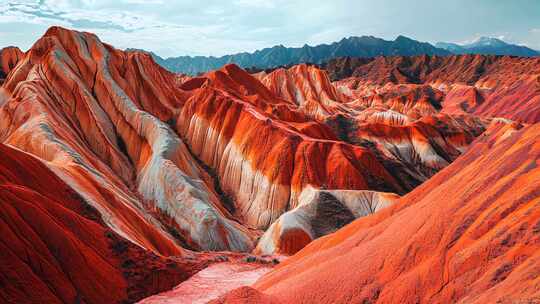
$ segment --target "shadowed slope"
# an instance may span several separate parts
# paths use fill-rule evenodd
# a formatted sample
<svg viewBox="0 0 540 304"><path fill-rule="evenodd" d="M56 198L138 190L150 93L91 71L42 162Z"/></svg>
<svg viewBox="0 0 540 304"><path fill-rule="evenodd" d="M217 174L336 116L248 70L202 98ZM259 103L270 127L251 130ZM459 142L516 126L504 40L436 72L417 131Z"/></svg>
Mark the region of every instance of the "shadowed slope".
<svg viewBox="0 0 540 304"><path fill-rule="evenodd" d="M74 191L37 159L16 149L0 144L0 231L0 286L0 302L7 303L117 303L132 302L149 295L168 289L189 277L193 272L203 267L195 262L186 263L178 259L165 259L124 240L105 226L98 213L90 206Z"/></svg>

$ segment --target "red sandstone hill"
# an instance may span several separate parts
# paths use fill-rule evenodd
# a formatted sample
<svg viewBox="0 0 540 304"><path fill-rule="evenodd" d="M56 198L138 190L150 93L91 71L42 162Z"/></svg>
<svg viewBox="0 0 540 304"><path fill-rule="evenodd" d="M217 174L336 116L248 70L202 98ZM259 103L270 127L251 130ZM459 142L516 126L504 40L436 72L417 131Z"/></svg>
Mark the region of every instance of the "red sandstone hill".
<svg viewBox="0 0 540 304"><path fill-rule="evenodd" d="M347 235L361 246L357 234L366 239L380 235L406 205L421 204L412 199L452 177L430 178L448 165L451 173L476 186L483 176L472 172L462 159L479 162L491 152L478 143L469 147L474 140L486 141L483 131L495 125L511 129L512 122L492 116L516 117L534 121L537 95L533 72L525 74L532 62L487 57L474 60L491 63L487 74L464 84L446 73L476 65L462 57L430 66L438 57L406 58L401 64L434 76L428 81L385 79L397 59L377 59L362 64L373 65L362 74L332 82L327 72L315 66L301 65L252 75L232 64L194 78L168 72L155 63L149 54L121 51L101 42L97 36L52 26L25 54L13 48L0 52L5 79L0 90L0 147L7 158L0 161L0 188L7 187L0 199L6 205L0 209L8 233L1 235L7 254L2 261L2 297L8 301L24 301L26 293L34 300L41 297L59 302L106 303L132 302L180 283L212 262L234 257L234 267L242 268L245 253L291 255L310 246L285 264L293 265L309 252L334 262L320 245L307 245L316 238ZM385 258L386 251L398 255L401 249L387 244L414 240L401 237L418 216L430 210L430 220L453 219L439 212L455 207L437 192L408 218L401 217L382 248L373 251L375 262ZM302 298L302 286L316 286L323 275L314 269L312 281L301 278L297 286L276 275L294 266L283 266L256 286L259 290L244 288L228 295L223 301L256 296L262 301L275 301L275 293L264 282L276 282L276 294L289 282ZM372 233L360 224L346 225L366 215L369 223L385 219ZM418 248L435 255L429 235L423 235ZM493 154L489 158L502 168L493 171L494 175L511 173ZM178 294L205 277L205 273L179 287ZM526 99L534 110L526 115L517 97ZM269 258L250 256L245 261L268 265ZM357 290L343 282L344 294L338 296L356 296ZM360 270L344 263L343 274L353 276ZM514 91L503 75L519 78ZM388 284L388 277L381 278L377 286ZM478 172L490 167L487 159L485 166L475 167ZM355 255L346 258L360 267ZM371 252L359 251L358 257L370 256ZM459 183L457 189L464 192L468 185ZM196 252L225 251L218 254ZM116 291L106 292L111 285Z"/></svg>
<svg viewBox="0 0 540 304"><path fill-rule="evenodd" d="M540 108L539 104L540 88L540 58L482 55L456 55L443 57L436 56L390 57L380 57L367 59L344 58L332 60L326 65L326 69L334 80L344 79L350 77L360 82L360 86L372 85L381 86L389 83L398 84L424 84L443 91L445 96L442 101L442 105L447 113L471 113L476 115L502 117L529 123L534 123L540 121Z"/></svg>
<svg viewBox="0 0 540 304"><path fill-rule="evenodd" d="M538 160L540 156L539 136L540 126L536 125L525 127L495 125L476 141L463 156L393 205L373 216L357 220L335 233L315 241L258 281L250 291L235 291L224 297L223 303L249 303L250 299L264 299L269 303L514 303L535 303L540 301L540 203Z"/></svg>

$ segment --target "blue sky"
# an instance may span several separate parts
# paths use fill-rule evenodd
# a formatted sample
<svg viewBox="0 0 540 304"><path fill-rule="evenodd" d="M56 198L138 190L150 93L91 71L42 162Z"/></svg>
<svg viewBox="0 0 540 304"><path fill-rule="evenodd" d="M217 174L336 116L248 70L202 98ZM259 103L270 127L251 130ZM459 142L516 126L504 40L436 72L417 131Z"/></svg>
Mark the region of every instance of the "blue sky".
<svg viewBox="0 0 540 304"><path fill-rule="evenodd" d="M408 1L388 0L336 0L330 1L288 0L251 0L209 1L123 0L112 1L94 0L56 0L20 1L0 0L0 46L15 45L27 50L50 26L55 25L97 33L102 40L120 48L130 47L151 50L164 57L184 55L221 55L243 51L250 51L279 44L290 46L301 46L305 43L312 45L333 42L349 36L372 35L390 40L401 34L418 40L432 42L442 41L464 43L482 36L498 37L509 42L527 45L540 50L540 0L459 0L445 1L423 0Z"/></svg>

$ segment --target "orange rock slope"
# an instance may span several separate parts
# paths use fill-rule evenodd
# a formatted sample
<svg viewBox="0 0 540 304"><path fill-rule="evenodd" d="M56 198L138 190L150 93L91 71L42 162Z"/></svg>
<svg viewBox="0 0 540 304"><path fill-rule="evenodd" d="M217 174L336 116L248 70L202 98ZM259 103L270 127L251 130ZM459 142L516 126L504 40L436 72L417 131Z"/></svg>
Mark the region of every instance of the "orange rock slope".
<svg viewBox="0 0 540 304"><path fill-rule="evenodd" d="M258 281L254 287L279 303L513 303L517 302L534 303L540 301L540 203L538 160L540 156L540 125L533 125L520 129L516 126L498 124L492 127L472 145L468 151L456 161L390 207L373 216L357 220L334 234L322 238L314 242Z"/></svg>

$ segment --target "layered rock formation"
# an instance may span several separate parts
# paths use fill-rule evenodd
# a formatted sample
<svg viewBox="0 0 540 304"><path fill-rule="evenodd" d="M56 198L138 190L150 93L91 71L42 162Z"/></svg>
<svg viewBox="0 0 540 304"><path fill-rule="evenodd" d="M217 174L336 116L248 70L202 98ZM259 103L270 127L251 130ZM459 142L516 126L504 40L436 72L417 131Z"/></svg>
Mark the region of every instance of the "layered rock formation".
<svg viewBox="0 0 540 304"><path fill-rule="evenodd" d="M252 246L252 237L246 229L228 218L228 212L221 204L206 172L202 170L185 145L166 122L173 118L174 107L183 97L181 91L175 88L176 76L161 69L145 54L123 53L101 43L93 34L73 32L59 28L51 28L32 48L8 76L3 88L11 95L1 109L1 140L41 158L86 200L100 212L107 224L124 237L145 248L164 254L176 254L182 245L197 249L216 249L249 250Z"/></svg>
<svg viewBox="0 0 540 304"><path fill-rule="evenodd" d="M372 216L358 220L335 233L315 241L257 282L251 297L273 299L272 303L349 303L353 302L390 303L509 303L513 302L536 303L540 298L540 237L539 232L540 212L538 208L540 173L538 169L540 125L533 125L521 128L517 125L494 124L469 150L456 161L390 207ZM236 303L250 303L245 297ZM228 296L234 300L234 292Z"/></svg>
<svg viewBox="0 0 540 304"><path fill-rule="evenodd" d="M265 229L284 212L298 206L298 198L303 189L308 186L332 189L367 189L403 191L399 185L368 149L338 141L327 126L307 119L302 113L290 108L286 101L281 101L259 82L244 71L235 66L227 66L222 70L210 73L205 82L184 105L177 122L177 130L186 140L195 155L209 166L215 169L225 193L232 197L235 211L245 224L255 228Z"/></svg>
<svg viewBox="0 0 540 304"><path fill-rule="evenodd" d="M462 55L441 57L436 56L390 57L379 57L367 59L344 58L330 61L326 66L332 79L336 80L351 77L355 80L360 80L361 86L383 86L389 83L398 84L425 84L443 92L445 96L442 101L444 112L453 113L469 113L477 115L495 117L502 117L529 123L534 123L540 121L539 97L540 57L533 58L485 55Z"/></svg>
<svg viewBox="0 0 540 304"><path fill-rule="evenodd" d="M350 78L332 83L326 73L314 66L300 65L287 70L277 69L269 74L261 73L256 75L267 87L280 97L294 102L299 110L310 118L330 128L339 140L367 148L374 153L388 172L395 177L402 188L409 191L455 159L471 141L483 131L490 120L464 114L454 115L440 115L444 93L427 85L415 85L411 84L395 85L388 83L382 86L368 83L359 78ZM397 190L385 189L394 192Z"/></svg>

